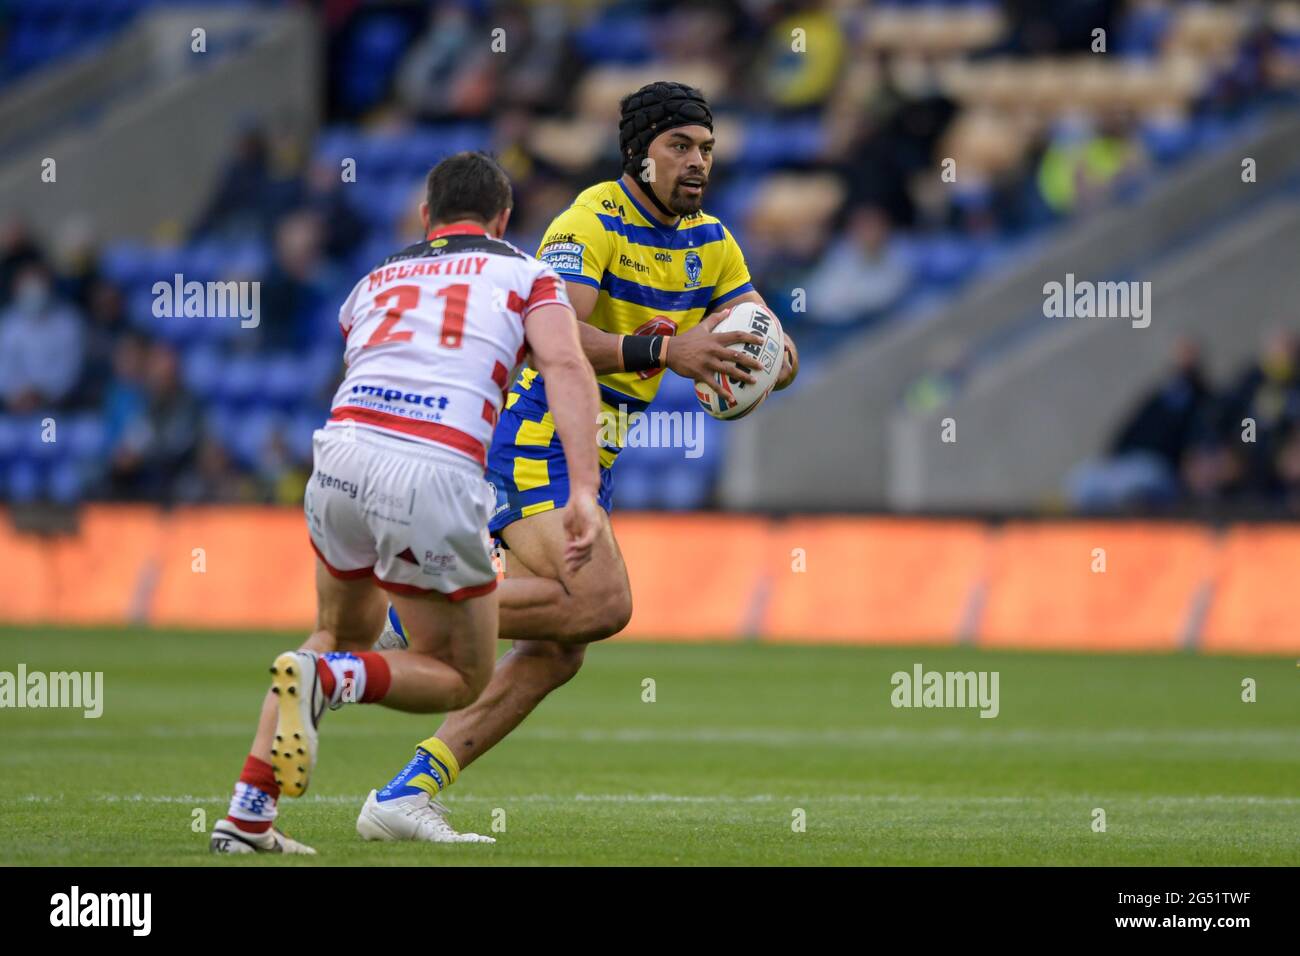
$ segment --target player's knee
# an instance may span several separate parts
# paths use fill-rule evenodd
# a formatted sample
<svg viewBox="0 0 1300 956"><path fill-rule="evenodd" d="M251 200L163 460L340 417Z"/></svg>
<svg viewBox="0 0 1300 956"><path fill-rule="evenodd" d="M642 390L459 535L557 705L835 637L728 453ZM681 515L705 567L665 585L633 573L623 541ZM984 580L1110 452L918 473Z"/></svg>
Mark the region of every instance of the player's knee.
<svg viewBox="0 0 1300 956"><path fill-rule="evenodd" d="M486 688L490 680L492 672L491 666L485 667L464 667L457 669L461 679L461 685L452 691L441 707L447 711L458 710L468 707L474 703Z"/></svg>
<svg viewBox="0 0 1300 956"><path fill-rule="evenodd" d="M585 618L582 637L584 642L598 641L615 635L623 630L629 623L632 612L631 594L626 588L620 588L604 593L599 600L591 602Z"/></svg>
<svg viewBox="0 0 1300 956"><path fill-rule="evenodd" d="M579 671L585 658L586 644L564 644L548 641L530 645L519 650L543 662L542 672L545 683L544 693L548 693L571 680Z"/></svg>
<svg viewBox="0 0 1300 956"><path fill-rule="evenodd" d="M550 681L551 689L561 686L571 680L579 671L585 658L585 644L574 646L562 646L559 652L551 656L549 663L548 674Z"/></svg>

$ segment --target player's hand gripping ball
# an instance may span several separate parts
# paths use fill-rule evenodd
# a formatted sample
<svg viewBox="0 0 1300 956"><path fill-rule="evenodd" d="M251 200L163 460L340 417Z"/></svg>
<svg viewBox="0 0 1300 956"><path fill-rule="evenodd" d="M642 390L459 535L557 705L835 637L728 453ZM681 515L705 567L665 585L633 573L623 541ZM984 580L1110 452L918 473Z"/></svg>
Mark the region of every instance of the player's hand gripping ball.
<svg viewBox="0 0 1300 956"><path fill-rule="evenodd" d="M781 373L785 347L783 328L775 315L763 306L749 301L736 306L712 331L714 335L730 332L747 332L763 339L762 345L741 342L729 347L735 351L748 353L762 365L761 369L751 372L757 382L750 384L734 377L715 372L708 381L696 381L695 393L700 406L714 418L728 420L741 418L759 406L773 389Z"/></svg>

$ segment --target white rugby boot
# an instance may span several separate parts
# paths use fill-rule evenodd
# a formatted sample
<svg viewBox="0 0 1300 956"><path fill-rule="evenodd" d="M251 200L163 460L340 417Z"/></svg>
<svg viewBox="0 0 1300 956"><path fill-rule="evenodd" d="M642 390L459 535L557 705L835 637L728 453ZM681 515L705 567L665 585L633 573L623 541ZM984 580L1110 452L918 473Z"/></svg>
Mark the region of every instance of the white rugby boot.
<svg viewBox="0 0 1300 956"><path fill-rule="evenodd" d="M273 693L277 696L278 712L271 752L271 761L277 782L284 796L299 797L306 792L317 757L319 721L328 702L322 688L316 665L318 655L309 651L290 651L279 655L271 667Z"/></svg>
<svg viewBox="0 0 1300 956"><path fill-rule="evenodd" d="M442 804L424 792L380 802L377 798L377 791L372 790L358 817L356 826L358 834L365 840L390 841L409 841L439 843L496 843L495 838L473 833L460 833L452 827L447 819L450 811Z"/></svg>
<svg viewBox="0 0 1300 956"><path fill-rule="evenodd" d="M284 833L273 827L260 834L248 833L240 830L227 819L221 819L214 824L210 841L210 851L218 854L276 853L306 855L317 855L313 848L287 837Z"/></svg>

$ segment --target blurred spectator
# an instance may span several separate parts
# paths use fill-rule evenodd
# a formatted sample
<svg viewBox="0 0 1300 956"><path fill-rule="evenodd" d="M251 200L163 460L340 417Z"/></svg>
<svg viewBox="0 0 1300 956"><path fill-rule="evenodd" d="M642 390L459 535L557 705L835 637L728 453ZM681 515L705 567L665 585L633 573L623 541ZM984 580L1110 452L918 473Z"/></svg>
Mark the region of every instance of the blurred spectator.
<svg viewBox="0 0 1300 956"><path fill-rule="evenodd" d="M807 280L809 316L814 321L825 324L847 324L879 314L899 300L909 287L912 278L911 269L897 248L891 243L889 221L881 209L869 206L860 206L851 210L843 233L831 246Z"/></svg>
<svg viewBox="0 0 1300 956"><path fill-rule="evenodd" d="M111 455L115 454L120 445L129 447L140 442L138 435L127 435L144 419L147 409L147 399L145 387L145 373L148 354L148 343L141 335L129 333L119 339L114 346L112 355L113 375L105 393L102 408L106 428L105 441Z"/></svg>
<svg viewBox="0 0 1300 956"><path fill-rule="evenodd" d="M337 261L346 261L358 248L366 236L367 224L350 204L344 190L339 165L322 160L312 164L303 184L298 205L315 216L322 230L322 248L325 255Z"/></svg>
<svg viewBox="0 0 1300 956"><path fill-rule="evenodd" d="M508 54L499 88L499 95L493 111L515 108L544 113L558 110L567 101L572 77L569 47L564 12L549 4L538 4L529 9L507 7L494 14L494 19L499 17L505 34Z"/></svg>
<svg viewBox="0 0 1300 956"><path fill-rule="evenodd" d="M233 242L252 240L264 240L272 234L276 217L283 211L291 184L287 184L273 170L270 142L261 128L250 124L241 133L233 156L223 172L209 203L197 219L193 234L200 236L216 237Z"/></svg>
<svg viewBox="0 0 1300 956"><path fill-rule="evenodd" d="M125 300L120 288L103 279L97 279L89 285L86 294L88 322L84 365L80 390L81 404L98 405L106 398L114 378L115 352L127 329Z"/></svg>
<svg viewBox="0 0 1300 956"><path fill-rule="evenodd" d="M1281 490L1275 471L1275 459L1286 432L1300 419L1300 349L1294 333L1279 329L1268 336L1260 358L1229 388L1225 400L1225 432L1239 436L1247 418L1253 423L1255 441L1242 443L1246 469L1245 482L1254 492L1270 495Z"/></svg>
<svg viewBox="0 0 1300 956"><path fill-rule="evenodd" d="M336 313L342 297L334 300L336 282L328 263L322 255L322 235L326 232L321 216L304 208L282 219L276 231L275 258L271 269L261 288L261 343L269 349L291 349L305 351L314 343L317 319L331 309Z"/></svg>
<svg viewBox="0 0 1300 956"><path fill-rule="evenodd" d="M0 304L6 303L12 298L14 282L19 269L26 264L43 261L43 257L32 236L26 223L18 219L13 219L5 222L0 228Z"/></svg>
<svg viewBox="0 0 1300 956"><path fill-rule="evenodd" d="M258 460L258 476L265 490L265 498L272 503L287 505L300 503L311 472L311 463L298 460L289 448L282 430L276 428L269 436Z"/></svg>
<svg viewBox="0 0 1300 956"><path fill-rule="evenodd" d="M1038 173L1038 184L1044 202L1059 215L1088 211L1097 207L1128 183L1144 162L1140 146L1114 122L1095 132L1091 118L1077 114L1060 122L1042 158Z"/></svg>
<svg viewBox="0 0 1300 956"><path fill-rule="evenodd" d="M247 476L241 475L232 462L230 456L220 442L210 436L204 438L199 445L193 466L187 469L178 477L175 487L175 498L178 502L193 503L234 503L251 501L257 498L255 483Z"/></svg>
<svg viewBox="0 0 1300 956"><path fill-rule="evenodd" d="M177 358L171 348L162 343L156 343L149 348L144 369L145 405L124 423L121 436L111 453L110 478L112 495L119 498L173 501L177 480L191 462L199 439L201 419L198 403L184 390L179 380Z"/></svg>
<svg viewBox="0 0 1300 956"><path fill-rule="evenodd" d="M1002 49L1033 55L1041 55L1054 52L1091 52L1094 41L1094 30L1101 29L1107 37L1115 32L1119 12L1123 6L1122 0L1073 0L1065 4L1056 0L1002 0L1002 6L1011 26L1011 31Z"/></svg>
<svg viewBox="0 0 1300 956"><path fill-rule="evenodd" d="M1203 368L1199 345L1183 338L1175 344L1172 365L1166 377L1138 405L1113 438L1106 460L1082 464L1070 478L1071 496L1077 506L1088 511L1115 509L1138 503L1156 504L1174 501L1179 493L1179 468L1198 427L1205 421L1213 401Z"/></svg>
<svg viewBox="0 0 1300 956"><path fill-rule="evenodd" d="M14 275L12 304L0 314L0 397L9 411L21 413L34 411L43 406L60 406L70 399L81 372L85 343L85 332L81 318L74 308L55 299L52 277L40 261L26 261Z"/></svg>
<svg viewBox="0 0 1300 956"><path fill-rule="evenodd" d="M398 97L404 108L416 118L428 120L485 115L490 110L495 86L495 58L490 46L491 32L474 21L465 3L455 2L437 6L431 14L427 31L408 52L400 67L397 82Z"/></svg>
<svg viewBox="0 0 1300 956"><path fill-rule="evenodd" d="M835 17L825 10L809 9L805 6L773 24L764 41L761 57L757 65L759 86L766 94L767 105L792 111L813 108L825 102L833 91L843 63L845 42L843 32ZM818 55L808 55L809 50L816 50Z"/></svg>

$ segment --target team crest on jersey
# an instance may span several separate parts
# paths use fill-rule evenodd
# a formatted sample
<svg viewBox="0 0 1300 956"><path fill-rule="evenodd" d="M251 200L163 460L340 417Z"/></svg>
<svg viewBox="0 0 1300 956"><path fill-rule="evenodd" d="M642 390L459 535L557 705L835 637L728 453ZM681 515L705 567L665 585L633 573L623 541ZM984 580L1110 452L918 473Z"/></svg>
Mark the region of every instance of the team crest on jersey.
<svg viewBox="0 0 1300 956"><path fill-rule="evenodd" d="M684 266L687 278L685 288L697 288L700 284L700 278L702 271L702 262L700 257L695 251L690 251L685 254L684 261Z"/></svg>

